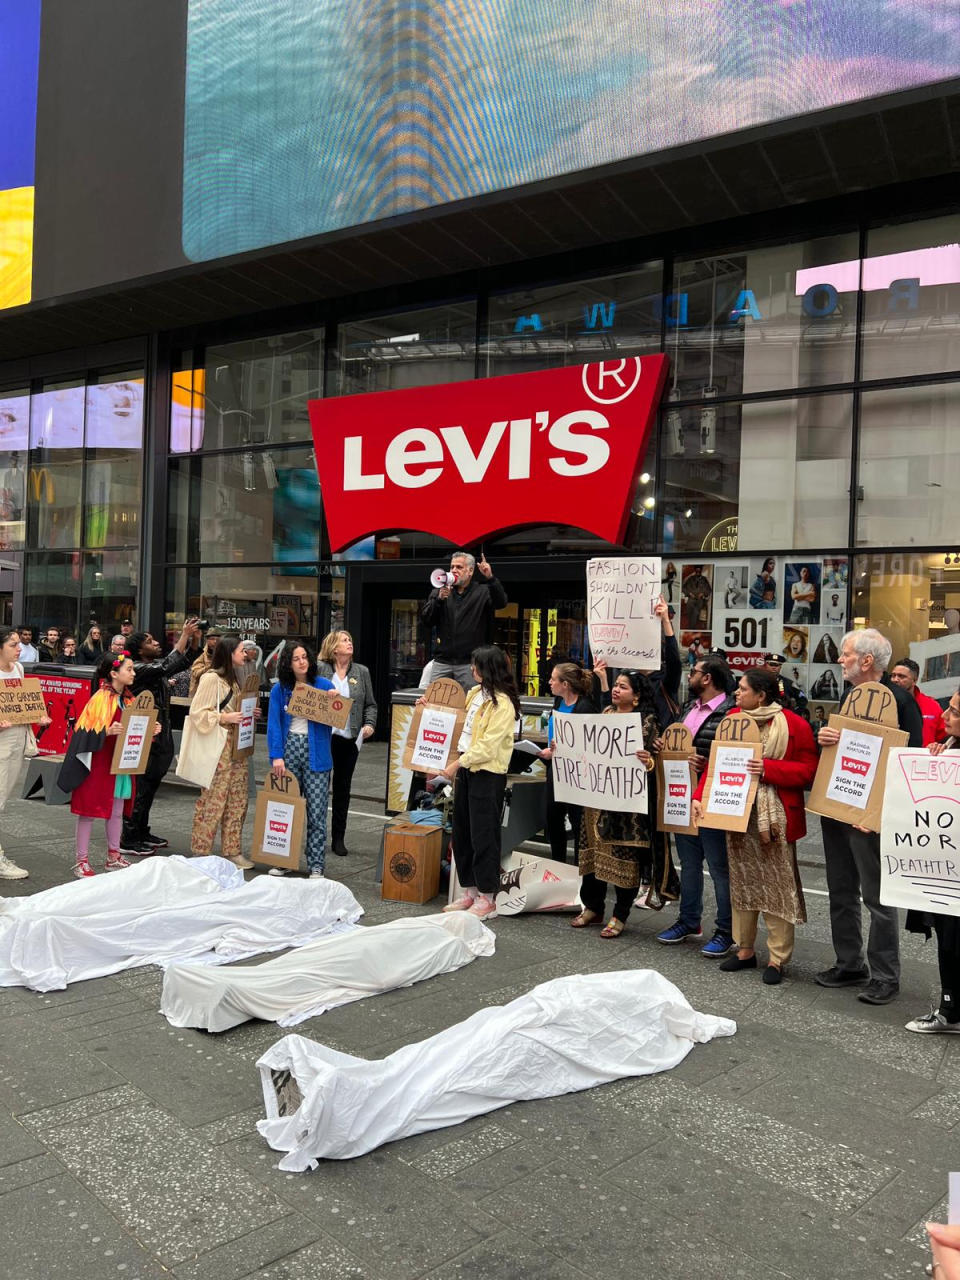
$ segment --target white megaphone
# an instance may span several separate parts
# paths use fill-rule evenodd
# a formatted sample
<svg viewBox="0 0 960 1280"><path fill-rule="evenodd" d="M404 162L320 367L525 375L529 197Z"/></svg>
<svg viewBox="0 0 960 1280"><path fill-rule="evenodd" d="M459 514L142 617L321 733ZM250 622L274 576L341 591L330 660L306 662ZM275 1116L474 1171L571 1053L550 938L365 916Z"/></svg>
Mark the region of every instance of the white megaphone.
<svg viewBox="0 0 960 1280"><path fill-rule="evenodd" d="M455 586L459 578L459 574L455 571L449 571L443 568L437 568L431 573L430 578L431 585L436 589Z"/></svg>

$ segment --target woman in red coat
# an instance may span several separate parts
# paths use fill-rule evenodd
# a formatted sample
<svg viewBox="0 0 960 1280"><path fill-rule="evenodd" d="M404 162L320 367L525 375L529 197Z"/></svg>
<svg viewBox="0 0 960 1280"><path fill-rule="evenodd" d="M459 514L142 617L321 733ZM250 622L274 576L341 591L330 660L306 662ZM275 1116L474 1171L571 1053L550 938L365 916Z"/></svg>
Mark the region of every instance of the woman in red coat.
<svg viewBox="0 0 960 1280"><path fill-rule="evenodd" d="M778 687L776 676L762 667L743 672L736 695L738 706L728 714L743 714L751 718L759 730L763 748L762 760L750 761L749 769L761 778L746 832L726 834L734 935L739 950L719 965L723 972L757 968L755 944L759 914L763 913L767 931L769 958L762 980L771 985L780 983L794 946L795 924L806 922L806 910L796 856L796 841L806 833L803 792L813 781L819 759L809 723L777 703ZM696 793L695 814L698 820L705 774Z"/></svg>
<svg viewBox="0 0 960 1280"><path fill-rule="evenodd" d="M74 874L82 878L94 875L89 859L89 846L94 820L105 819L108 849L104 870L111 871L130 866L119 850L123 815L132 813L134 782L130 775L114 775L110 772L116 737L121 731L121 718L124 707L133 699L130 690L134 677L134 665L128 653L107 654L98 665L95 679L100 687L83 709L74 729L58 778L58 784L62 790L71 792L71 811L78 816Z"/></svg>

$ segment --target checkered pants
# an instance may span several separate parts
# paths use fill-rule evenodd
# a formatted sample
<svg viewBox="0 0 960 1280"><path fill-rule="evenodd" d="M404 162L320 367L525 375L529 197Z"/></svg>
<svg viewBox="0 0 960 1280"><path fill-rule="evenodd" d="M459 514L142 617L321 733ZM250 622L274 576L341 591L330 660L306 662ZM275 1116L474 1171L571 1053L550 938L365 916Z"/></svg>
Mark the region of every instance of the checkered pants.
<svg viewBox="0 0 960 1280"><path fill-rule="evenodd" d="M330 778L330 771L317 772L310 768L308 735L289 733L284 747L284 762L286 767L296 778L306 805L306 858L309 871L324 871L327 840L327 814Z"/></svg>

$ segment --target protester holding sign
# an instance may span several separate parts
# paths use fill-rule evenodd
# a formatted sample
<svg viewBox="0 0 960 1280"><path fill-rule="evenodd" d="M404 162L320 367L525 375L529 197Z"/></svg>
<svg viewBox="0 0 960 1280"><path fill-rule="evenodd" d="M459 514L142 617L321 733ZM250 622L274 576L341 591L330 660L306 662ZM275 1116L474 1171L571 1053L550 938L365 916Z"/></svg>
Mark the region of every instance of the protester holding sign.
<svg viewBox="0 0 960 1280"><path fill-rule="evenodd" d="M938 1008L905 1024L907 1030L923 1034L960 1034L960 914L948 915L937 912L912 911L907 912L906 927L908 931L924 933L928 939L932 930L936 933L941 994ZM951 697L949 705L943 712L943 723L948 736L944 742L928 744L930 755L941 755L945 752L960 752L960 691Z"/></svg>
<svg viewBox="0 0 960 1280"><path fill-rule="evenodd" d="M85 705L78 719L57 779L60 789L71 794L71 810L77 817L75 876L82 879L95 875L89 860L89 847L94 819L103 819L106 825L107 853L104 870L112 871L130 866L119 850L123 817L132 811L135 783L129 774L111 774L115 744L112 740L121 733L123 709L133 701L131 689L134 679L134 664L127 653L105 655L98 666L96 676L98 690Z"/></svg>
<svg viewBox="0 0 960 1280"><path fill-rule="evenodd" d="M701 919L703 907L703 864L705 859L710 870L717 906L714 934L701 950L703 955L713 958L724 956L733 944L725 831L702 826L697 835L675 835L680 867L680 910L677 922L656 935L659 942L669 945L702 938ZM734 698L726 692L730 678L729 668L719 658L705 657L697 660L689 679L689 688L692 698L683 711L681 721L691 730L696 754L691 761L699 775L706 770L710 749L720 722L734 704ZM659 737L654 745L655 751L663 748Z"/></svg>
<svg viewBox="0 0 960 1280"><path fill-rule="evenodd" d="M369 740L376 728L378 709L368 668L353 661L354 645L350 632L340 630L328 634L322 642L317 670L320 675L331 680L336 689L343 697L351 700L350 722L345 729L334 729L331 736L332 776L332 851L339 856L346 856L348 852L344 841L352 778L359 754L358 742Z"/></svg>
<svg viewBox="0 0 960 1280"><path fill-rule="evenodd" d="M245 646L235 634L219 638L211 657L210 668L200 678L184 729L177 773L192 780L205 779L195 809L190 847L196 855L210 855L218 827L221 833L221 855L242 870L250 869L254 864L242 854L241 835L248 804L249 761L247 757L237 758L235 728L244 718L240 705L242 687L238 682L238 671L243 672Z"/></svg>
<svg viewBox="0 0 960 1280"><path fill-rule="evenodd" d="M583 810L579 864L582 877L580 896L584 909L571 923L574 928L581 928L603 919L608 884L615 887L615 903L612 916L599 934L602 939L615 939L622 933L632 905L638 894L641 880L650 878L654 806L650 809L649 791L647 812L628 812L587 808ZM654 759L650 751L659 731L651 684L641 673L621 671L611 689L612 705L605 714L640 714L643 718L643 748L635 752L653 778Z"/></svg>
<svg viewBox="0 0 960 1280"><path fill-rule="evenodd" d="M566 822L568 818L573 831L575 860L579 857L581 816L583 811L579 805L556 801L553 774L549 763L554 755L554 717L560 714L593 714L599 710L593 698L594 676L574 662L562 662L553 667L549 682L550 691L556 702L548 724L548 747L539 754L547 763L546 798L546 828L553 860L566 862L568 840Z"/></svg>
<svg viewBox="0 0 960 1280"><path fill-rule="evenodd" d="M515 721L522 714L516 682L505 653L492 645L477 648L472 655L471 676L476 683L467 698L465 726L458 745L460 756L436 775L455 780L453 822L453 848L458 878L464 894L444 910L468 910L479 918L490 919L497 915L495 897L500 887L500 830L506 775L513 749Z"/></svg>
<svg viewBox="0 0 960 1280"><path fill-rule="evenodd" d="M872 1005L885 1004L894 999L899 990L900 965L897 909L880 904L880 836L857 826L821 816L833 943L837 964L815 975L815 981L826 988L865 984L857 999ZM899 728L908 733L908 746L922 746L923 723L920 710L912 696L891 681L885 670L892 656L892 645L879 631L869 628L846 633L841 641L840 663L845 681L850 686L839 709L842 716L858 685L874 681L883 684L895 698ZM840 742L840 730L829 725L819 728L818 743L821 748ZM861 899L872 916L865 963L861 921Z"/></svg>
<svg viewBox="0 0 960 1280"><path fill-rule="evenodd" d="M305 644L297 644L292 649L285 647L278 664L277 683L271 688L267 728L267 745L274 775L281 777L288 770L295 775L307 808L306 861L311 878L323 878L327 839L327 810L332 759L330 726L289 714L287 706L298 683L329 691L336 687L330 680L318 674L316 654ZM271 868L270 874L284 875L283 868Z"/></svg>
<svg viewBox="0 0 960 1280"><path fill-rule="evenodd" d="M22 762L32 743L31 755L36 754L36 743L31 727L24 724L15 724L0 717L0 813L3 809L18 780ZM21 683L24 678L24 670L19 660L21 645L18 631L13 628L1 628L0 633L0 681ZM0 848L0 879L26 879L30 873L15 863ZM42 716L36 723L42 727L51 724L50 716Z"/></svg>
<svg viewBox="0 0 960 1280"><path fill-rule="evenodd" d="M796 841L806 834L803 790L811 785L817 766L817 754L812 732L805 720L781 706L777 699L777 678L765 668L752 668L741 675L736 696L737 707L728 714L748 716L760 732L763 759L750 761L746 768L760 779L746 832L727 832L727 851L734 937L739 949L719 965L726 972L757 968L755 944L759 915L762 911L767 931L769 958L762 980L770 986L781 983L784 968L793 954L795 925L806 922L806 912L796 855ZM695 797L695 816L699 819L705 774Z"/></svg>

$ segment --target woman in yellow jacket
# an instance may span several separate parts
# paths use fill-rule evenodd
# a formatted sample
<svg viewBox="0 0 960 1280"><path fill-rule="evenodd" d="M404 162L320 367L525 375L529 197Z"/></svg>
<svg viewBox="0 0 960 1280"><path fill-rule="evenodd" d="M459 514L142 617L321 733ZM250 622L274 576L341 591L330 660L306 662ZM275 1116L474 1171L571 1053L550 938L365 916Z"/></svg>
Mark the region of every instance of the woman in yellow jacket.
<svg viewBox="0 0 960 1280"><path fill-rule="evenodd" d="M504 652L498 646L480 646L472 655L472 672L477 684L468 694L464 727L458 746L461 756L442 771L442 775L455 780L453 819L453 851L463 896L446 907L445 911L464 910L488 920L496 916L495 896L500 887L500 844L501 816L507 771L513 747L516 718L521 715L518 688Z"/></svg>

